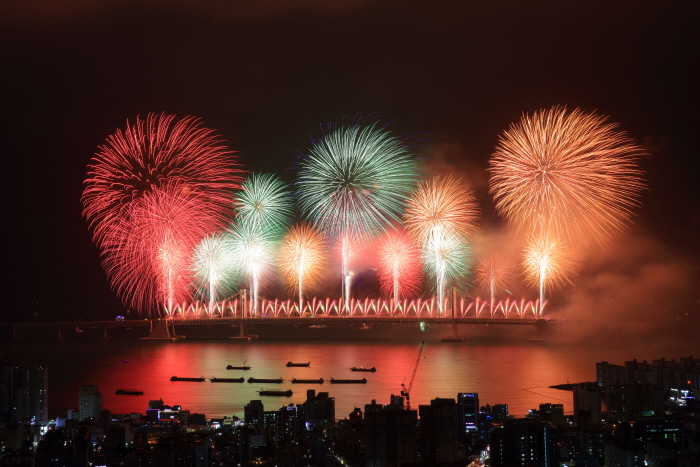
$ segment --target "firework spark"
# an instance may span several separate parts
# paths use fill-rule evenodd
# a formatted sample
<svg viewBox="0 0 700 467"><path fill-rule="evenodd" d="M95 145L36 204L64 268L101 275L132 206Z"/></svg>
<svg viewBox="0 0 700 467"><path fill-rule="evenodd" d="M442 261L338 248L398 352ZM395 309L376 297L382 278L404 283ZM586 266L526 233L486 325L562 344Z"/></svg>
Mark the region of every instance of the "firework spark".
<svg viewBox="0 0 700 467"><path fill-rule="evenodd" d="M424 262L427 271L435 280L435 287L441 308L443 307L445 291L449 281L454 282L467 274L470 251L467 238L475 229L475 223L478 213L474 196L468 186L460 180L447 176L445 177L435 177L430 180L420 183L408 202L404 216L407 229L417 237L422 247Z"/></svg>
<svg viewBox="0 0 700 467"><path fill-rule="evenodd" d="M605 118L592 113L588 114L577 109L569 113L564 107L554 107L523 118L504 133L490 161L490 191L494 196L497 210L519 228L524 229L527 234L544 235L552 234L569 242L586 244L592 240L599 243L607 243L613 232L621 230L630 217L632 209L638 205L639 194L644 186L635 160L644 152L639 146L632 143L623 133L614 131L616 124L605 123Z"/></svg>
<svg viewBox="0 0 700 467"><path fill-rule="evenodd" d="M270 237L280 236L288 226L294 214L290 193L282 180L272 174L253 174L243 183L242 188L235 198L234 203L234 210L239 218L239 222L249 224L253 229L266 232Z"/></svg>
<svg viewBox="0 0 700 467"><path fill-rule="evenodd" d="M392 230L383 235L379 242L378 250L379 254L379 261L378 270L380 278L381 290L383 294L393 296L395 304L402 298L413 298L419 294L421 265L420 258L420 251L414 240L404 230Z"/></svg>
<svg viewBox="0 0 700 467"><path fill-rule="evenodd" d="M304 292L315 289L320 283L323 277L322 273L326 263L327 250L323 237L308 224L300 224L292 227L284 237L279 254L280 269L288 284L288 288L298 294L300 313L303 309L303 300Z"/></svg>
<svg viewBox="0 0 700 467"><path fill-rule="evenodd" d="M479 260L475 268L477 284L484 289L489 290L492 307L495 302L495 295L499 290L503 290L507 287L511 277L511 267L505 256L495 251L490 251Z"/></svg>
<svg viewBox="0 0 700 467"><path fill-rule="evenodd" d="M343 279L343 297L347 303L350 298L350 277L349 260L351 245L381 229L391 220L398 220L406 198L415 185L416 175L416 164L410 154L410 146L381 126L374 120L366 124L362 122L346 127L334 127L320 140L314 143L309 155L300 161L297 185L300 204L315 226L334 241L341 244Z"/></svg>
<svg viewBox="0 0 700 467"><path fill-rule="evenodd" d="M235 268L232 260L233 256L227 237L221 234L213 234L204 238L195 248L193 261L194 277L199 286L200 294L207 297L209 303L208 312L211 317L217 300L231 295L233 291L231 287L234 281Z"/></svg>
<svg viewBox="0 0 700 467"><path fill-rule="evenodd" d="M153 312L160 306L169 314L173 313L176 305L191 300L190 287L193 249L206 235L220 227L218 216L202 213L203 195L174 185L169 185L163 188L154 188L132 202L106 233L102 248L103 264L114 289L126 304L133 308Z"/></svg>
<svg viewBox="0 0 700 467"><path fill-rule="evenodd" d="M258 295L261 284L271 276L274 257L281 235L293 216L290 194L281 180L272 174L254 174L244 182L241 191L234 197L234 208L237 215L237 222L230 231L232 236L231 243L238 266L250 282L252 307L253 313L258 311Z"/></svg>
<svg viewBox="0 0 700 467"><path fill-rule="evenodd" d="M243 276L248 281L251 291L251 311L257 314L259 292L260 288L272 277L275 254L277 246L276 238L268 231L257 229L250 224L244 223L237 223L228 230L229 237L228 241L230 245L233 261L238 274Z"/></svg>
<svg viewBox="0 0 700 467"><path fill-rule="evenodd" d="M530 285L539 290L540 299L539 304L540 316L544 307L545 291L553 287L572 283L568 277L576 265L571 249L566 243L551 236L544 235L540 237L531 237L528 241L525 251L524 261L525 275L526 280Z"/></svg>

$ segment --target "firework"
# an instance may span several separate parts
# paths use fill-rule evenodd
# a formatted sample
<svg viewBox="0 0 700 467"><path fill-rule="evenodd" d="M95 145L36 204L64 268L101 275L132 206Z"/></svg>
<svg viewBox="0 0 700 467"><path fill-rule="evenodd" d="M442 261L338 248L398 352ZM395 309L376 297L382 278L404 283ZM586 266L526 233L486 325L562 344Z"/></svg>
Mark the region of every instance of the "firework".
<svg viewBox="0 0 700 467"><path fill-rule="evenodd" d="M476 276L476 280L479 286L485 289L489 290L491 303L492 307L495 302L495 295L497 291L505 289L511 278L511 270L510 265L505 257L501 254L494 251L490 251L479 260L475 268Z"/></svg>
<svg viewBox="0 0 700 467"><path fill-rule="evenodd" d="M208 314L212 316L217 299L224 298L234 292L231 288L234 278L235 268L232 260L233 254L227 238L221 234L212 234L202 239L195 249L193 261L194 277L199 286L202 295L208 297Z"/></svg>
<svg viewBox="0 0 700 467"><path fill-rule="evenodd" d="M94 239L99 245L111 235L109 231L117 224L122 222L129 209L130 204L152 191L171 185L177 185L182 190L189 190L206 195L200 197L202 211L216 213L223 221L230 211L230 191L239 188L241 171L237 167L233 155L222 143L212 130L202 127L198 119L189 116L175 122L175 116L149 114L145 121L138 118L132 126L127 122L125 131L119 130L108 138L106 143L92 160L82 197L84 214L93 232Z"/></svg>
<svg viewBox="0 0 700 467"><path fill-rule="evenodd" d="M300 224L292 227L285 236L279 254L280 269L286 280L290 289L298 294L299 304L299 313L303 311L303 296L305 291L311 290L318 286L321 282L323 270L326 264L326 246L323 237L308 224Z"/></svg>
<svg viewBox="0 0 700 467"><path fill-rule="evenodd" d="M420 251L414 240L405 231L393 230L383 235L379 242L379 265L378 269L382 293L393 296L395 304L402 298L413 298L418 294L420 283Z"/></svg>
<svg viewBox="0 0 700 467"><path fill-rule="evenodd" d="M573 258L572 249L563 241L555 238L551 235L544 235L540 237L531 237L528 241L525 251L524 264L526 281L535 288L539 289L539 304L540 316L544 306L545 290L571 282L568 277L576 264Z"/></svg>
<svg viewBox="0 0 700 467"><path fill-rule="evenodd" d="M406 198L415 185L416 175L416 165L410 154L410 146L381 126L374 120L366 124L362 122L346 127L333 127L321 140L314 143L309 155L300 161L297 185L300 205L316 227L341 246L343 281L343 297L347 303L350 298L351 273L349 267L350 248L358 241L368 237L385 226L391 220L398 220Z"/></svg>
<svg viewBox="0 0 700 467"><path fill-rule="evenodd" d="M271 174L253 174L243 183L241 191L235 196L234 207L240 223L249 224L254 230L265 231L271 237L279 236L287 228L293 216L293 208L290 194L282 180Z"/></svg>
<svg viewBox="0 0 700 467"><path fill-rule="evenodd" d="M134 308L153 312L159 304L169 314L173 313L176 305L192 300L189 290L191 280L192 252L201 239L220 226L217 216L201 212L201 206L204 201L201 194L175 185L170 185L163 188L154 188L129 204L120 217L112 223L103 240L103 264L114 289L126 304Z"/></svg>
<svg viewBox="0 0 700 467"><path fill-rule="evenodd" d="M552 235L572 243L607 242L614 231L621 230L630 217L631 209L637 206L639 194L643 186L636 160L643 151L623 134L614 130L617 125L605 123L606 118L593 114L589 114L577 109L570 113L563 107L555 107L522 118L520 123L512 125L502 136L490 162L490 191L494 196L497 210L519 228L524 229L527 234Z"/></svg>
<svg viewBox="0 0 700 467"><path fill-rule="evenodd" d="M445 303L445 295L447 288L451 285L455 286L460 279L464 279L468 275L471 258L471 250L469 242L465 237L449 232L437 232L422 244L422 255L425 271L435 279L435 289L441 311Z"/></svg>
<svg viewBox="0 0 700 467"><path fill-rule="evenodd" d="M258 306L259 289L271 278L277 244L276 238L272 232L256 228L252 224L244 223L239 223L232 226L228 232L229 236L228 240L231 250L232 260L238 275L242 275L248 282L251 290L251 311L257 314Z"/></svg>
<svg viewBox="0 0 700 467"><path fill-rule="evenodd" d="M271 276L274 257L281 234L293 215L290 197L283 182L273 175L267 174L258 175L254 174L245 181L240 192L234 198L234 207L237 217L237 221L230 230L234 258L238 268L249 281L251 288L252 311L256 314L258 305L258 295L261 284Z"/></svg>
<svg viewBox="0 0 700 467"><path fill-rule="evenodd" d="M444 304L444 295L448 282L454 282L465 276L468 271L470 252L468 237L475 229L475 222L478 212L474 196L468 186L463 181L448 176L435 178L420 183L408 202L404 216L407 229L419 239L423 253L423 260L426 270L435 280L435 286L441 310Z"/></svg>

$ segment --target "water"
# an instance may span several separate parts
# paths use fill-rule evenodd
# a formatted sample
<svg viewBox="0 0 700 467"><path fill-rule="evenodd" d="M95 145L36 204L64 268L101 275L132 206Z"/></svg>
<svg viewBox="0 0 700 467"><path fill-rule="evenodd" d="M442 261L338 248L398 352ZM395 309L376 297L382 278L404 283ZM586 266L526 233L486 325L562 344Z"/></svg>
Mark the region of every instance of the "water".
<svg viewBox="0 0 700 467"><path fill-rule="evenodd" d="M327 392L336 400L336 418L345 418L356 406L362 408L373 399L380 403L388 403L391 394L398 394L404 381L408 385L420 346L418 341L255 341L248 342L204 341L163 342L127 340L69 340L34 340L6 341L0 345L2 363L47 365L49 369L49 412L51 416L64 415L69 408L78 408L78 387L84 385L97 385L103 396L103 406L115 413L143 412L149 400L162 399L167 405L180 405L185 409L212 417L237 415L242 418L244 404L253 399L261 399L268 411L290 403L300 404L305 400L307 388ZM631 346L535 345L522 342L479 342L445 343L426 342L411 391L411 405L427 404L435 397L456 398L458 392L478 392L481 404L508 404L511 415L522 416L541 403L564 403L565 413L572 413L572 392L550 389L551 385L595 380L595 363L604 360L617 364L633 359L678 358L691 355L694 344L681 342L669 346L653 348L642 342ZM324 384L278 384L170 382L170 376L187 377L234 377L327 379ZM293 397L261 397L256 392L262 388L293 389ZM367 378L367 384L348 385L329 384L330 378ZM144 396L116 396L115 389L130 388L144 391ZM354 366L377 367L376 373L359 373L348 370ZM249 371L225 370L226 366L245 363L253 368ZM312 363L309 368L286 368L287 361Z"/></svg>

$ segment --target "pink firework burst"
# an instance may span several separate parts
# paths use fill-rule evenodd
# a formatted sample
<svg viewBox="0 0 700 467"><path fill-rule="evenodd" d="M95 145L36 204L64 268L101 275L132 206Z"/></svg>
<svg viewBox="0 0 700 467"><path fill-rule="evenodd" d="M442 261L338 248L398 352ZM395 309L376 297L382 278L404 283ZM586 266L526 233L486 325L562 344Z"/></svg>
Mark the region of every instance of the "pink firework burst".
<svg viewBox="0 0 700 467"><path fill-rule="evenodd" d="M420 292L421 272L420 250L412 237L403 230L392 230L383 235L378 242L379 264L378 269L382 294L391 295L396 302L401 298L414 298Z"/></svg>
<svg viewBox="0 0 700 467"><path fill-rule="evenodd" d="M133 203L154 190L176 184L182 192L188 190L200 194L200 211L215 212L223 218L231 211L231 190L240 188L242 170L240 170L232 152L225 147L221 139L211 130L201 126L199 119L189 116L177 121L174 115L160 114L149 114L144 121L137 117L133 126L127 121L126 130L120 130L108 137L106 142L92 160L82 197L84 209L83 213L92 229L95 241L100 245L113 235L110 231L123 221Z"/></svg>
<svg viewBox="0 0 700 467"><path fill-rule="evenodd" d="M154 188L129 204L127 208L107 230L102 242L103 264L114 289L126 305L152 314L160 308L172 314L177 305L191 300L193 255L195 247L203 238L220 228L222 224L216 213L203 211L201 207L206 201L203 195L184 186L170 185L161 188Z"/></svg>

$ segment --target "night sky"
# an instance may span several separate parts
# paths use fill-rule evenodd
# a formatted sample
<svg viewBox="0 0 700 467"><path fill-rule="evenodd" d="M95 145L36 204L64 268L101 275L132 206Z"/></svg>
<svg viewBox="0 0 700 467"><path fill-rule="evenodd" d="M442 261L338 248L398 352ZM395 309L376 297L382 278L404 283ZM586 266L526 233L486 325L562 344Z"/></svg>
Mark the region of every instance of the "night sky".
<svg viewBox="0 0 700 467"><path fill-rule="evenodd" d="M617 257L618 264L676 264L679 283L658 293L677 292L681 308L697 300L700 214L697 161L700 22L696 2L551 2L449 1L443 2L290 0L247 2L75 0L68 2L3 1L0 7L0 93L0 152L3 162L3 273L0 321L83 319L110 319L125 311L110 289L84 219L80 199L89 161L105 139L128 121L151 112L198 116L226 140L246 170L275 172L291 183L296 175L291 168L298 153L306 153L324 124L376 113L399 135L417 135L424 143L417 149L425 174L455 172L469 180L488 213L487 162L501 133L522 114L559 104L605 114L650 153L640 161L649 187L622 249L616 244L605 255ZM604 263L588 261L580 281L590 278ZM590 289L574 280L579 291ZM562 304L572 296L562 291Z"/></svg>

